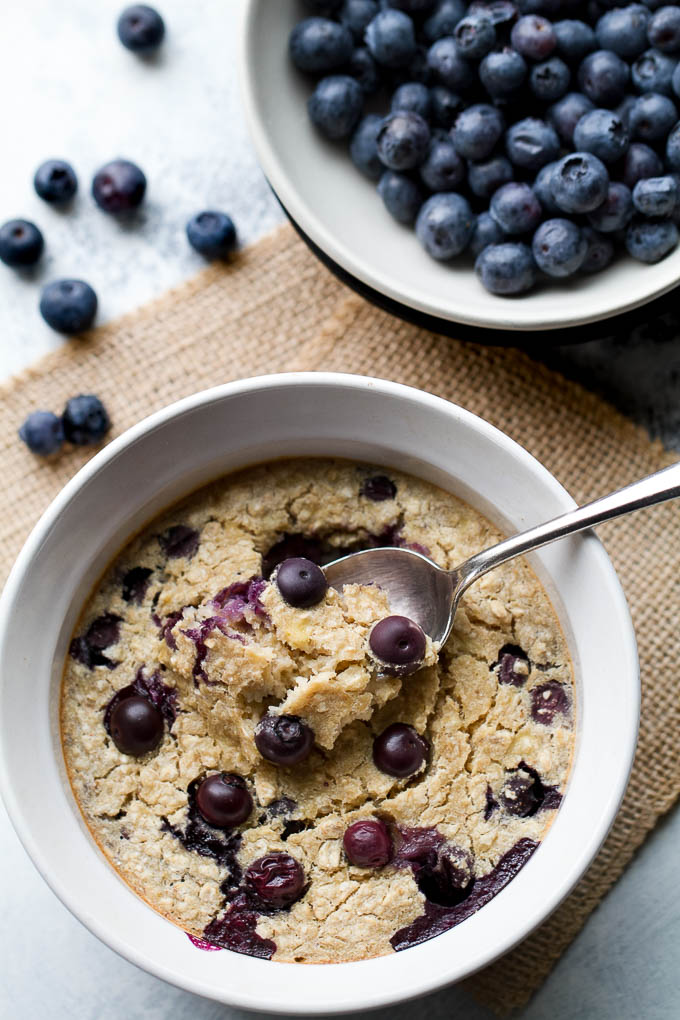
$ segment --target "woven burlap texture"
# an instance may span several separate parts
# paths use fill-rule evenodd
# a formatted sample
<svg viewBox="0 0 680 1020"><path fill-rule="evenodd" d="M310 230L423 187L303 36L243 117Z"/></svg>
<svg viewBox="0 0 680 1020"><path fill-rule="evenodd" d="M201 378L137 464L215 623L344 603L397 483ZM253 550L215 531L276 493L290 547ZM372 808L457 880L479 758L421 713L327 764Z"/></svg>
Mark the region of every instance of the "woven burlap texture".
<svg viewBox="0 0 680 1020"><path fill-rule="evenodd" d="M50 464L37 461L16 438L16 429L30 408L61 409L66 398L77 393L98 393L110 410L115 435L167 403L217 383L263 373L297 370L335 370L383 377L418 387L458 403L498 426L543 462L581 503L656 470L676 459L604 402L513 349L485 347L445 339L394 319L358 298L322 268L287 226L245 251L231 265L210 267L195 279L140 310L69 343L0 389L0 467L3 483L0 493L0 582L5 577L25 537L45 507L93 451L71 450ZM677 750L680 710L675 673L680 659L680 508L668 504L603 527L599 530L626 590L636 627L642 668L642 713L639 746L628 792L610 835L587 875L556 913L519 948L467 982L476 996L501 1013L527 1001L623 870L652 827L680 795L680 755Z"/></svg>

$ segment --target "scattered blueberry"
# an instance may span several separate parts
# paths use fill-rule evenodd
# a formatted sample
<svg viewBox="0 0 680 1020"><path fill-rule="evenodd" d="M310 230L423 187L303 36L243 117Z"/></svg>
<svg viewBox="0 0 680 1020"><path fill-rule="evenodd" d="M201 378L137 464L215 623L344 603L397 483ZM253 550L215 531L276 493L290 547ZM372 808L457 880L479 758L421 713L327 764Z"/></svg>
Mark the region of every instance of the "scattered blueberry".
<svg viewBox="0 0 680 1020"><path fill-rule="evenodd" d="M79 395L68 400L62 415L62 421L66 440L75 445L90 445L98 443L109 431L111 424L107 411L99 398L93 395Z"/></svg>
<svg viewBox="0 0 680 1020"><path fill-rule="evenodd" d="M494 47L496 40L496 32L493 22L489 16L485 14L479 13L466 16L459 21L452 34L459 52L468 59L481 59Z"/></svg>
<svg viewBox="0 0 680 1020"><path fill-rule="evenodd" d="M650 18L647 27L647 36L650 45L664 53L675 54L680 53L680 8L674 5L669 5L657 9Z"/></svg>
<svg viewBox="0 0 680 1020"><path fill-rule="evenodd" d="M325 575L319 566L310 560L302 557L285 559L277 569L275 576L276 585L282 597L286 603L296 608L308 608L317 604L323 600L328 587Z"/></svg>
<svg viewBox="0 0 680 1020"><path fill-rule="evenodd" d="M503 134L505 127L503 116L497 108L488 104L473 104L459 114L451 131L451 138L458 153L468 160L477 161L485 160L490 156Z"/></svg>
<svg viewBox="0 0 680 1020"><path fill-rule="evenodd" d="M351 824L346 830L343 837L343 848L350 863L359 867L376 869L384 866L391 860L393 851L392 841L387 827L381 819L364 819Z"/></svg>
<svg viewBox="0 0 680 1020"><path fill-rule="evenodd" d="M649 10L641 4L634 4L606 11L598 21L595 30L598 43L602 50L612 51L621 57L628 60L636 57L646 49L648 44L647 29L649 18Z"/></svg>
<svg viewBox="0 0 680 1020"><path fill-rule="evenodd" d="M499 51L488 54L482 61L479 67L479 76L482 83L489 95L495 98L503 98L517 91L523 83L527 73L527 66L523 56L513 49L506 47Z"/></svg>
<svg viewBox="0 0 680 1020"><path fill-rule="evenodd" d="M600 206L607 196L609 178L605 165L593 154L585 152L576 152L561 159L553 171L552 184L553 195L558 206L564 211L570 213L587 213Z"/></svg>
<svg viewBox="0 0 680 1020"><path fill-rule="evenodd" d="M631 191L625 184L618 182L610 182L606 197L602 204L588 214L588 221L595 230L605 233L611 233L624 229L630 221L633 215L633 208Z"/></svg>
<svg viewBox="0 0 680 1020"><path fill-rule="evenodd" d="M573 144L576 149L592 153L605 163L613 163L623 157L629 145L629 135L622 121L613 111L605 109L594 109L584 114L576 125L573 136Z"/></svg>
<svg viewBox="0 0 680 1020"><path fill-rule="evenodd" d="M387 168L396 171L403 171L415 168L422 162L428 149L430 133L427 123L419 114L409 110L399 110L385 117L377 136L377 149L380 160Z"/></svg>
<svg viewBox="0 0 680 1020"><path fill-rule="evenodd" d="M522 293L530 289L536 280L535 265L530 248L526 244L515 242L488 245L475 260L475 270L484 287L494 294L506 296Z"/></svg>
<svg viewBox="0 0 680 1020"><path fill-rule="evenodd" d="M36 171L34 177L34 188L39 197L51 204L62 204L70 201L76 193L78 184L76 175L72 167L68 162L57 159L50 159L41 164Z"/></svg>
<svg viewBox="0 0 680 1020"><path fill-rule="evenodd" d="M389 775L399 778L404 778L417 772L426 761L429 750L429 744L412 726L402 723L395 723L387 727L373 742L373 762L379 770Z"/></svg>
<svg viewBox="0 0 680 1020"><path fill-rule="evenodd" d="M222 772L206 777L198 786L196 794L196 805L202 817L209 825L220 828L230 828L240 825L247 820L253 809L252 798L241 776Z"/></svg>
<svg viewBox="0 0 680 1020"><path fill-rule="evenodd" d="M373 626L369 639L370 651L385 668L385 672L395 672L401 675L406 675L418 669L422 663L426 648L426 637L421 628L413 621L405 617L394 615L383 619Z"/></svg>
<svg viewBox="0 0 680 1020"><path fill-rule="evenodd" d="M155 750L161 742L163 735L163 716L148 698L138 695L133 695L119 701L111 713L109 722L110 734L118 750L127 755L138 757Z"/></svg>
<svg viewBox="0 0 680 1020"><path fill-rule="evenodd" d="M506 133L506 149L508 157L513 164L525 170L538 171L541 167L557 158L560 150L559 140L554 128L543 120L537 118L529 117L521 120L512 125Z"/></svg>
<svg viewBox="0 0 680 1020"><path fill-rule="evenodd" d="M490 213L505 233L510 235L523 234L535 230L542 218L542 211L540 203L532 188L527 183L509 182L497 190L492 197L490 205Z"/></svg>
<svg viewBox="0 0 680 1020"><path fill-rule="evenodd" d="M43 318L52 329L65 334L75 334L88 330L92 325L96 315L98 302L96 294L92 287L84 281L75 279L61 279L46 285L43 289L40 301L40 311Z"/></svg>
<svg viewBox="0 0 680 1020"><path fill-rule="evenodd" d="M586 56L579 66L578 73L578 80L582 90L585 94L596 106L605 107L614 107L622 100L630 75L628 66L615 52L600 49Z"/></svg>
<svg viewBox="0 0 680 1020"><path fill-rule="evenodd" d="M34 265L41 257L44 247L44 239L42 233L36 225L29 221L21 219L6 221L0 228L0 261L13 268Z"/></svg>
<svg viewBox="0 0 680 1020"><path fill-rule="evenodd" d="M319 82L314 92L308 101L308 110L311 121L320 132L330 139L337 140L349 137L360 119L363 105L363 93L360 85L355 79L347 75L337 75L324 78Z"/></svg>
<svg viewBox="0 0 680 1020"><path fill-rule="evenodd" d="M475 217L466 199L459 194L442 192L431 196L422 206L416 221L416 233L419 240L428 253L437 260L447 260L464 251L468 244L472 235Z"/></svg>
<svg viewBox="0 0 680 1020"><path fill-rule="evenodd" d="M678 113L675 105L669 97L653 92L647 92L638 98L632 107L630 113L630 130L631 136L651 145L662 142L666 138L678 119Z"/></svg>
<svg viewBox="0 0 680 1020"><path fill-rule="evenodd" d="M254 861L245 871L244 879L246 884L265 908L276 909L283 909L293 904L303 895L306 885L304 872L299 862L290 855L282 852L272 852Z"/></svg>
<svg viewBox="0 0 680 1020"><path fill-rule="evenodd" d="M236 229L230 216L222 212L206 210L196 214L189 220L186 226L186 235L191 246L200 254L209 259L218 259L225 258L234 251L237 243Z"/></svg>
<svg viewBox="0 0 680 1020"><path fill-rule="evenodd" d="M393 171L385 171L378 184L378 191L386 208L397 221L406 225L414 224L424 200L424 196L417 183L407 176Z"/></svg>
<svg viewBox="0 0 680 1020"><path fill-rule="evenodd" d="M136 4L125 9L119 17L117 24L117 33L122 44L131 51L139 53L148 53L156 49L161 43L165 34L165 24L160 14L152 7L142 4Z"/></svg>
<svg viewBox="0 0 680 1020"><path fill-rule="evenodd" d="M64 443L64 433L62 419L50 411L34 411L29 414L19 430L19 436L32 453L42 456L48 456L58 451Z"/></svg>
<svg viewBox="0 0 680 1020"><path fill-rule="evenodd" d="M596 49L597 41L592 27L581 20L566 19L553 24L553 29L557 42L557 50L564 59L571 63L578 64L583 58Z"/></svg>
<svg viewBox="0 0 680 1020"><path fill-rule="evenodd" d="M119 214L132 211L140 205L144 197L147 183L145 175L137 165L125 159L116 159L103 166L94 176L92 184L92 195L97 205L104 211L110 214Z"/></svg>
<svg viewBox="0 0 680 1020"><path fill-rule="evenodd" d="M543 222L535 232L532 243L532 252L537 266L549 276L561 278L571 276L580 268L587 254L587 243L580 228L571 221L561 218L555 218Z"/></svg>
<svg viewBox="0 0 680 1020"><path fill-rule="evenodd" d="M669 96L673 93L673 79L677 64L677 60L653 48L644 52L631 66L631 76L634 87L641 93L654 92Z"/></svg>
<svg viewBox="0 0 680 1020"><path fill-rule="evenodd" d="M553 25L546 18L536 14L526 14L518 19L511 30L511 42L515 50L523 56L533 61L545 61L555 49L557 44L557 37Z"/></svg>
<svg viewBox="0 0 680 1020"><path fill-rule="evenodd" d="M327 74L344 66L349 59L353 49L353 41L351 33L347 27L327 18L319 17L311 17L297 23L290 34L289 41L289 51L293 64L301 71L313 74Z"/></svg>
<svg viewBox="0 0 680 1020"><path fill-rule="evenodd" d="M367 26L365 36L366 43L372 55L379 64L391 68L405 67L416 53L416 44L413 21L407 14L401 11L389 8L378 13Z"/></svg>
<svg viewBox="0 0 680 1020"><path fill-rule="evenodd" d="M290 766L298 764L307 758L311 752L314 741L314 735L311 729L298 717L286 715L277 715L269 713L262 717L255 730L255 744L261 756L277 765Z"/></svg>
<svg viewBox="0 0 680 1020"><path fill-rule="evenodd" d="M611 263L614 252L614 247L612 242L606 234L599 233L590 227L583 227L582 232L587 244L587 252L580 268L580 273L590 275L602 271Z"/></svg>

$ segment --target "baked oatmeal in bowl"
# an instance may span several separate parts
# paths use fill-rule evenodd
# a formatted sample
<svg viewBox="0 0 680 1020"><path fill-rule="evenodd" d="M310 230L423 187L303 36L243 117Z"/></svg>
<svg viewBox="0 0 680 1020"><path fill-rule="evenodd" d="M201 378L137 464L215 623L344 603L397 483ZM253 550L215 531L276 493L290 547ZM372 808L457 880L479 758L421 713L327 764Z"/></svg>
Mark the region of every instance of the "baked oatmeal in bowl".
<svg viewBox="0 0 680 1020"><path fill-rule="evenodd" d="M3 770L9 810L36 863L71 909L114 948L165 979L230 1004L303 1013L343 1011L398 1001L459 979L514 945L556 906L590 862L615 814L630 766L637 720L637 667L631 626L616 577L597 538L577 537L492 572L468 590L444 648L394 611L377 584L328 588L320 565L356 549L386 545L414 547L447 568L511 532L568 509L572 501L542 467L501 433L453 405L403 387L357 377L300 375L247 381L197 395L154 416L114 442L71 482L23 552L3 598ZM39 810L29 777L45 769L51 797ZM40 619L42 640L21 644ZM111 512L95 517L93 509L108 498Z"/></svg>

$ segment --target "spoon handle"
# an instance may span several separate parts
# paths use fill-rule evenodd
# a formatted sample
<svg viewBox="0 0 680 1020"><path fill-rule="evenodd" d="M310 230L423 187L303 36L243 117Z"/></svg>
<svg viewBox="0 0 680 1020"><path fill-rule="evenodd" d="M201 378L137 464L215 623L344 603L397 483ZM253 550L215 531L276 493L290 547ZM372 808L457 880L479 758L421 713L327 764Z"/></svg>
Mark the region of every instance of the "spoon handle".
<svg viewBox="0 0 680 1020"><path fill-rule="evenodd" d="M517 556L532 551L561 538L642 508L676 497L680 496L680 461L621 489L503 541L471 557L455 570L458 580L458 589L461 593L474 581L488 571Z"/></svg>

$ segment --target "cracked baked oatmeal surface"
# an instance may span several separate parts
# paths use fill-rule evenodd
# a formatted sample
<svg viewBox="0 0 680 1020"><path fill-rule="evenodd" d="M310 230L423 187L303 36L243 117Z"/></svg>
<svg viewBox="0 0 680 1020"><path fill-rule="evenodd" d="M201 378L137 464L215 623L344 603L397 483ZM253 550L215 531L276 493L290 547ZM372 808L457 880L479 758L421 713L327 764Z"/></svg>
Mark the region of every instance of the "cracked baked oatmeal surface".
<svg viewBox="0 0 680 1020"><path fill-rule="evenodd" d="M391 613L384 593L374 586L347 586L340 594L330 589L308 608L295 608L282 596L275 567L290 556L323 562L366 545L411 545L448 568L501 537L477 511L435 486L407 475L343 461L307 459L261 465L214 482L158 518L118 556L89 600L71 643L62 690L62 742L73 790L91 832L116 870L150 905L188 932L217 946L285 962L349 961L391 953L445 931L485 904L526 862L553 820L568 778L573 741L573 677L567 647L548 597L529 568L519 560L482 577L463 597L452 636L442 650L427 640L416 672L386 668L371 651L372 628ZM255 740L261 718L290 720L313 736L313 749L299 764L283 766L263 757ZM222 773L248 817L232 827L210 824L201 801L201 783ZM152 750L122 753L115 726L121 703L141 705L157 729ZM375 742L394 723L422 748L404 776L387 769ZM371 821L360 832L383 841L383 855L360 867L345 834L358 821Z"/></svg>

